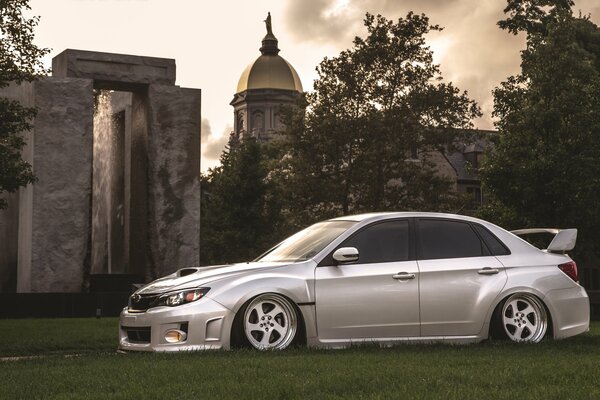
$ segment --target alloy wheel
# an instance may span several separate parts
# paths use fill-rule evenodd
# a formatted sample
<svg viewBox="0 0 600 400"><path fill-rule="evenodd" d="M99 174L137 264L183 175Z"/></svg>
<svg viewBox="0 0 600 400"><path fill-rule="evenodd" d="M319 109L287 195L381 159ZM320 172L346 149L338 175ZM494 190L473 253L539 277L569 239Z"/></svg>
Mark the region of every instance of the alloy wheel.
<svg viewBox="0 0 600 400"><path fill-rule="evenodd" d="M265 294L257 297L249 304L244 313L244 332L246 337L252 346L261 350L283 349L289 346L292 342L295 336L297 329L297 317L295 309L288 300L279 295L273 294Z"/></svg>
<svg viewBox="0 0 600 400"><path fill-rule="evenodd" d="M501 320L504 330L509 339L516 342L529 342L536 343L542 340L546 332L548 323L547 313L544 306L538 298L530 294L516 294L508 298L504 304L502 309Z"/></svg>

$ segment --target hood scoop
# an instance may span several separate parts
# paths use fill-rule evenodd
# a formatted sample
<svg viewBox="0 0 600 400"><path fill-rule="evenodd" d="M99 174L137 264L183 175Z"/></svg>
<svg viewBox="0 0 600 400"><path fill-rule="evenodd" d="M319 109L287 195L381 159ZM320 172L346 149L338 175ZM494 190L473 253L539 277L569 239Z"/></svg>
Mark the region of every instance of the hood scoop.
<svg viewBox="0 0 600 400"><path fill-rule="evenodd" d="M190 275L195 273L198 272L198 268L185 268L177 271L177 275L178 277L182 277Z"/></svg>

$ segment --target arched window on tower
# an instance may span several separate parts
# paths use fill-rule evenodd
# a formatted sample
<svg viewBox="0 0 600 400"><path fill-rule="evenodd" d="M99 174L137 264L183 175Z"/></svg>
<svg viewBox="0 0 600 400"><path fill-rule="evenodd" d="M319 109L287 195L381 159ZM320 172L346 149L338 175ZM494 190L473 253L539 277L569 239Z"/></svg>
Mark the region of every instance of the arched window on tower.
<svg viewBox="0 0 600 400"><path fill-rule="evenodd" d="M264 113L261 111L255 111L252 116L252 129L254 136L258 137L261 133L264 133Z"/></svg>
<svg viewBox="0 0 600 400"><path fill-rule="evenodd" d="M244 120L245 120L243 111L238 113L237 122L237 130L238 134L241 133L242 133L245 131Z"/></svg>
<svg viewBox="0 0 600 400"><path fill-rule="evenodd" d="M277 131L281 129L282 127L282 126L280 118L279 108L275 109L275 110L273 122L273 129Z"/></svg>

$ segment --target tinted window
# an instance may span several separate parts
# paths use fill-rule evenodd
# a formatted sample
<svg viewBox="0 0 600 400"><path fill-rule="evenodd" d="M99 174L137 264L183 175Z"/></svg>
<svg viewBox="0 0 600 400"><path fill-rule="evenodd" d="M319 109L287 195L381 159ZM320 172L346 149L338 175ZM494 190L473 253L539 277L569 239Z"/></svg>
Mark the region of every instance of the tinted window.
<svg viewBox="0 0 600 400"><path fill-rule="evenodd" d="M504 246L502 242L493 235L489 230L484 227L480 225L475 224L474 227L490 250L493 255L507 255L511 252Z"/></svg>
<svg viewBox="0 0 600 400"><path fill-rule="evenodd" d="M372 225L359 232L344 242L340 247L354 247L358 249L359 253L359 264L399 261L404 261L409 259L409 226L408 221L390 221Z"/></svg>
<svg viewBox="0 0 600 400"><path fill-rule="evenodd" d="M445 258L474 257L487 255L487 252L479 238L468 223L444 220L419 220L419 235L422 259L438 259Z"/></svg>

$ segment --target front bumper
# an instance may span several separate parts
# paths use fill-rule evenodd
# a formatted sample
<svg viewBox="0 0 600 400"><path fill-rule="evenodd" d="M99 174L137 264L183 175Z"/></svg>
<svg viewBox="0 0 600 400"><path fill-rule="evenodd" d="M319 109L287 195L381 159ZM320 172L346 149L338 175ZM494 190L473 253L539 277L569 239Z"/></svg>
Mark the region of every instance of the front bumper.
<svg viewBox="0 0 600 400"><path fill-rule="evenodd" d="M210 298L206 297L196 302L176 307L156 307L140 313L129 312L126 307L121 313L119 324L119 349L126 351L143 351L166 352L229 348L231 326L234 316L233 312ZM183 329L188 331L186 339L178 343L169 343L165 338L166 332L173 329Z"/></svg>

